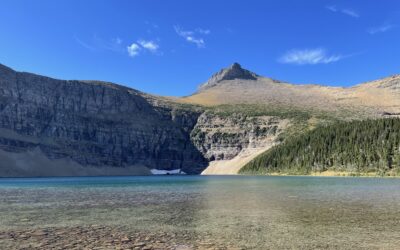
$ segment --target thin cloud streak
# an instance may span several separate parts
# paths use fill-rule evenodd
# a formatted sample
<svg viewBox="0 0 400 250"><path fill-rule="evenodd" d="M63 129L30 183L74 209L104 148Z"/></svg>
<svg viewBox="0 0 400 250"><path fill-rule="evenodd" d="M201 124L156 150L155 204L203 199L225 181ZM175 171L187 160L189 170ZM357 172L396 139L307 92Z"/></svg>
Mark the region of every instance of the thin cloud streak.
<svg viewBox="0 0 400 250"><path fill-rule="evenodd" d="M342 12L342 13L355 18L359 18L360 16L358 13L353 10L349 9L344 9L340 11Z"/></svg>
<svg viewBox="0 0 400 250"><path fill-rule="evenodd" d="M341 13L348 16L355 18L359 18L360 16L360 14L354 10L350 9L341 9L337 7L334 5L328 5L330 6L326 6L325 8L332 12L337 13Z"/></svg>
<svg viewBox="0 0 400 250"><path fill-rule="evenodd" d="M122 41L119 37L108 40L101 38L96 35L93 35L90 41L91 42L87 42L82 40L75 35L74 38L76 42L84 48L92 51L96 51L107 50L115 52L123 52Z"/></svg>
<svg viewBox="0 0 400 250"><path fill-rule="evenodd" d="M94 51L97 49L94 46L90 45L87 43L83 41L76 36L74 36L74 40L80 45L84 48L92 51Z"/></svg>
<svg viewBox="0 0 400 250"><path fill-rule="evenodd" d="M139 40L136 42L129 43L131 44L127 46L123 46L123 40L118 37L108 40L102 38L97 36L98 35L93 35L92 40L91 38L91 43L86 42L80 39L75 35L74 38L77 43L84 48L93 51L106 51L104 50L125 54L126 56L126 52L130 57L137 57L143 51L148 51L154 54L161 55L163 54L159 50L160 46L156 42L152 40Z"/></svg>
<svg viewBox="0 0 400 250"><path fill-rule="evenodd" d="M277 60L281 63L286 64L307 65L326 64L336 62L344 58L346 56L338 55L329 55L326 51L326 50L321 48L318 48L314 49L304 49L302 50L294 49L287 52L280 58Z"/></svg>
<svg viewBox="0 0 400 250"><path fill-rule="evenodd" d="M197 28L196 31L201 34L207 35L211 33L211 31L207 29Z"/></svg>
<svg viewBox="0 0 400 250"><path fill-rule="evenodd" d="M337 6L326 6L327 9L333 12L337 12L339 10L335 7Z"/></svg>
<svg viewBox="0 0 400 250"><path fill-rule="evenodd" d="M177 24L174 28L175 32L180 36L184 38L187 42L195 44L198 48L204 48L205 46L205 40L201 37L198 36L199 34L206 35L210 34L211 31L206 29L203 29L199 28L194 31L188 31L182 30Z"/></svg>
<svg viewBox="0 0 400 250"><path fill-rule="evenodd" d="M395 26L391 24L383 24L383 25L375 27L372 27L366 31L370 34L373 35L374 35L378 33L383 33L388 31L394 28Z"/></svg>

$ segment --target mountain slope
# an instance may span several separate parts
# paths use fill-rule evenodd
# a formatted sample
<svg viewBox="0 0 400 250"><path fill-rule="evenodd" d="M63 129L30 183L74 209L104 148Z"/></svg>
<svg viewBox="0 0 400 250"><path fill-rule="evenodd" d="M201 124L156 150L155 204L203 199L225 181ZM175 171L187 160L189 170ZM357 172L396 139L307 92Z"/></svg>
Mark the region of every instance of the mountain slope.
<svg viewBox="0 0 400 250"><path fill-rule="evenodd" d="M296 85L260 76L242 68L238 63L220 71L204 84L200 86L199 91L190 96L177 100L183 103L202 105L212 113L229 124L231 123L223 117L236 115L250 119L257 119L264 116L274 117L285 124L274 136L268 136L268 141L262 140L263 136L256 138L257 143L245 145L236 155L217 160L210 159L209 167L203 173L220 174L232 174L263 152L268 150L288 138L308 131L323 124L328 124L343 120L359 120L371 118L390 117L400 114L400 77L396 76L358 85L350 88L332 87L317 85ZM220 145L218 140L205 143L212 149ZM250 139L253 133L247 129L247 138ZM231 150L232 145L225 147L225 152ZM244 131L250 126L242 126L240 130ZM223 130L223 125L213 130ZM215 132L210 131L211 136Z"/></svg>
<svg viewBox="0 0 400 250"><path fill-rule="evenodd" d="M320 111L333 113L337 113L350 111L364 117L376 117L382 115L385 111L392 113L400 112L400 76L395 76L368 83L362 84L349 88L333 87L329 87L318 85L298 85L286 83L268 78L258 76L253 73L247 73L258 77L251 79L240 77L227 78L220 77L220 81L213 81L214 76L210 81L199 87L199 91L192 95L181 99L182 102L209 106L213 106L227 104L260 104L278 107L293 107L298 109ZM232 70L233 66L221 72L228 76ZM249 72L235 66L234 72Z"/></svg>
<svg viewBox="0 0 400 250"><path fill-rule="evenodd" d="M239 171L244 174L271 174L275 173L292 174L304 174L319 173L329 171L331 172L360 175L366 174L381 175L400 175L400 119L396 118L390 119L385 119L345 122L338 123L327 126L322 126L314 130L287 141L277 146L257 157L243 168Z"/></svg>
<svg viewBox="0 0 400 250"><path fill-rule="evenodd" d="M131 170L137 168L141 174L144 169L158 168L167 170L176 169L195 174L201 172L207 164L205 159L190 141L190 132L193 128L200 113L167 103L161 98L152 97L132 89L109 83L94 81L63 81L27 73L16 72L4 66L0 66L0 148L2 155L9 154L8 162L13 161L14 169L10 169L3 160L0 164L0 176L20 175L27 176L43 175L43 170L32 167L40 164L21 163L18 153L25 159L30 152L37 152L50 160L63 160L80 166L72 168L70 175L75 175L76 168L88 166L87 170L98 168L93 174L102 174L102 168L104 173L132 174L137 172ZM60 169L59 173L67 174L69 173ZM58 167L55 163L54 168Z"/></svg>

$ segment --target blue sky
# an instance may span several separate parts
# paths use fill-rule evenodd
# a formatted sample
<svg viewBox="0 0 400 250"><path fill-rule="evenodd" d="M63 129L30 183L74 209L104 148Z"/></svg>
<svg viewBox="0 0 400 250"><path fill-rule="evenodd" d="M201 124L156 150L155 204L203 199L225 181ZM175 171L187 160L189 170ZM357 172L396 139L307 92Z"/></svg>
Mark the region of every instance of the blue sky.
<svg viewBox="0 0 400 250"><path fill-rule="evenodd" d="M234 0L228 1L206 0L121 0L117 1L107 0L1 0L0 5L0 62L20 71L27 71L63 79L94 79L115 82L154 94L179 96L191 94L216 71L235 62L261 75L294 83L317 83L336 86L349 86L362 82L400 73L400 1L396 0L257 0Z"/></svg>

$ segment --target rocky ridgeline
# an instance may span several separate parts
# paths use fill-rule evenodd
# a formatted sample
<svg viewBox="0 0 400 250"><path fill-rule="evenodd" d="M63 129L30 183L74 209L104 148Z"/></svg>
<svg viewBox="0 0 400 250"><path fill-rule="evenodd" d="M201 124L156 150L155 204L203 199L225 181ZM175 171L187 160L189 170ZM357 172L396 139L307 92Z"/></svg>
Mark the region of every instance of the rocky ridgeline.
<svg viewBox="0 0 400 250"><path fill-rule="evenodd" d="M391 90L391 91L400 92L400 75L393 75L393 76L378 80L371 83L369 84L377 84L378 86L378 88L387 88Z"/></svg>

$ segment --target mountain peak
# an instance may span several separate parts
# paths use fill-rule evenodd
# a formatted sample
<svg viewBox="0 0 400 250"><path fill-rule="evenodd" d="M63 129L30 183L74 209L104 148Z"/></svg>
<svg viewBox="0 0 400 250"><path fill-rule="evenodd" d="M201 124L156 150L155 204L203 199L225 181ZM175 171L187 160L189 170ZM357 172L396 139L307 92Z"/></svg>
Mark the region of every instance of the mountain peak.
<svg viewBox="0 0 400 250"><path fill-rule="evenodd" d="M238 79L247 80L257 80L258 76L258 75L248 70L242 68L240 64L235 62L230 66L227 68L221 70L217 73L212 76L206 83L200 86L200 90L211 87L216 85L220 82L225 81Z"/></svg>
<svg viewBox="0 0 400 250"><path fill-rule="evenodd" d="M233 69L237 69L241 70L242 68L240 64L236 62L234 62L229 68Z"/></svg>

